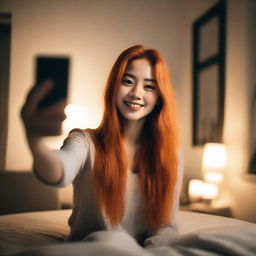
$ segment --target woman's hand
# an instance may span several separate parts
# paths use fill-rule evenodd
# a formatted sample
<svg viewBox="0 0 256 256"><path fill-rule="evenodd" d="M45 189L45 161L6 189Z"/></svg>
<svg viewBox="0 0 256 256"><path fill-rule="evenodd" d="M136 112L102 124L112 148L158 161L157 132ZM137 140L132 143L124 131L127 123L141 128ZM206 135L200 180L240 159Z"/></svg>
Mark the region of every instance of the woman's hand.
<svg viewBox="0 0 256 256"><path fill-rule="evenodd" d="M28 94L25 102L21 110L21 117L23 121L26 131L28 138L33 137L52 136L61 135L62 131L62 123L64 119L65 121L66 116L64 110L66 103L66 99L60 100L55 104L43 109L38 109L38 105L41 100L45 97L54 86L54 82L51 80L47 80L39 85L35 86L30 90Z"/></svg>

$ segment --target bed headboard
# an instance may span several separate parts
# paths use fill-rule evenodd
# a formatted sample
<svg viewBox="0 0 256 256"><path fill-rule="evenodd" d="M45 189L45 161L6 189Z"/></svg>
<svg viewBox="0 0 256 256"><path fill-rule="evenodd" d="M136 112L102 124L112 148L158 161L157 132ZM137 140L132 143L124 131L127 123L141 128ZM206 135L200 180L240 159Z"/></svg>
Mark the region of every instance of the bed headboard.
<svg viewBox="0 0 256 256"><path fill-rule="evenodd" d="M57 189L46 185L42 183L36 179L31 171L0 171L0 214L5 214L14 213L35 211L54 210L60 209L60 201L58 195Z"/></svg>

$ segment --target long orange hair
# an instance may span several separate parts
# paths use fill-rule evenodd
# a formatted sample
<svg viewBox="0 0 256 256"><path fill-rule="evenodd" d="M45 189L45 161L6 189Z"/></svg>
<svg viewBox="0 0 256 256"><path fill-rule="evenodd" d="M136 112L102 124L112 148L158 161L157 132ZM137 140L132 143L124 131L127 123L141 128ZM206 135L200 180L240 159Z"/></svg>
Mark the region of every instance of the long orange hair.
<svg viewBox="0 0 256 256"><path fill-rule="evenodd" d="M177 150L178 144L177 137L177 128L175 104L175 98L169 74L168 69L163 59L157 51L153 49L146 49L142 46L136 45L122 52L114 64L110 74L106 85L104 103L104 112L102 121L99 128L90 131L96 147L95 159L92 174L93 183L98 201L107 218L113 227L117 225L121 220L124 214L125 206L125 197L127 173L127 158L125 153L123 139L122 118L117 108L117 93L127 66L131 60L140 58L144 58L149 60L153 68L154 73L160 92L160 103L156 105L154 109L147 117L142 132L142 140L139 152L136 157L136 169L139 173L141 193L144 201L144 221L153 231L170 222L170 213L172 209L174 194L174 189L177 177Z"/></svg>

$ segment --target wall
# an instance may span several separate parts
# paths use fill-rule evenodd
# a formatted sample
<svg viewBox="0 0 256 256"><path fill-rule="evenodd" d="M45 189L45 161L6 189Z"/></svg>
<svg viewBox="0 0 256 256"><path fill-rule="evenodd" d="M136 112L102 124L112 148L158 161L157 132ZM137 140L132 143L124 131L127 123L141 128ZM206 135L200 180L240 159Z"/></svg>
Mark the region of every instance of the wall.
<svg viewBox="0 0 256 256"><path fill-rule="evenodd" d="M253 86L255 91L255 78L256 56L255 47L256 43L255 32L256 2L253 0L227 0L227 28L226 57L226 75L224 137L224 142L227 146L229 160L228 165L224 174L224 181L222 185L220 198L215 203L217 204L230 206L235 218L256 222L256 176L246 174L249 158L249 142L250 138L248 133L250 121L248 116L249 102ZM211 0L203 1L197 0L193 0L193 5L187 10L185 31L186 37L185 55L190 60L186 62L184 73L184 87L181 94L182 104L182 135L185 160L185 182L192 178L201 178L201 162L203 150L203 147L191 147L191 141L192 113L191 108L192 104L191 69L191 44L192 46L191 26L192 22L218 1Z"/></svg>
<svg viewBox="0 0 256 256"><path fill-rule="evenodd" d="M112 64L122 50L135 44L143 44L148 47L158 48L172 69L174 82L178 96L182 86L182 68L184 59L181 55L184 43L183 34L177 33L179 25L182 29L182 5L175 1L163 0L158 1L150 0L145 1L127 0L118 1L112 0L85 1L81 0L74 1L68 0L57 1L49 0L22 0L1 0L0 11L13 13L12 26L13 31L12 38L11 69L9 123L6 170L17 170L31 169L32 161L26 143L19 115L20 109L24 101L24 97L34 82L34 57L38 54L69 54L72 58L72 64L70 81L69 102L83 105L87 109L88 127L96 127L100 120L102 112L101 97L103 88ZM56 149L61 145L63 138L47 139L47 143ZM61 194L63 200L71 200L70 188Z"/></svg>
<svg viewBox="0 0 256 256"><path fill-rule="evenodd" d="M252 33L253 32L255 36L256 12L256 2L252 0L242 1L237 0L233 1L228 1L228 24L227 43L227 69L225 114L224 139L229 151L229 162L225 180L223 186L225 189L226 195L225 200L228 200L234 214L238 218L256 222L256 180L255 176L246 175L249 159L249 143L250 137L248 133L250 122L248 113L252 89L255 85L256 52L255 51L256 40Z"/></svg>
<svg viewBox="0 0 256 256"><path fill-rule="evenodd" d="M184 153L185 161L185 185L189 179L201 177L200 168L201 170L201 162L203 149L201 146L193 147L192 144L192 78L192 23L219 0L209 0L205 1L199 0L194 0L192 1L185 1L184 4L186 3L190 5L185 8L186 13L184 19L185 25L182 32L184 35L185 46L183 50L185 58L184 66L182 68L184 80L182 91L180 97L181 101L179 105L181 109L180 111L181 115L180 118L181 136L182 145Z"/></svg>
<svg viewBox="0 0 256 256"><path fill-rule="evenodd" d="M1 0L0 11L13 12L13 29L11 61L10 110L7 156L7 170L14 170L31 169L31 158L27 148L19 116L19 111L29 87L33 84L34 78L33 70L34 56L39 53L48 54L55 53L72 55L72 66L69 96L69 102L84 105L88 111L88 126L93 127L97 125L101 117L101 93L109 71L114 60L123 49L138 43L159 49L165 57L171 69L178 99L178 109L180 114L181 144L184 152L185 168L185 180L200 177L202 147L191 147L192 112L191 59L192 36L191 29L192 22L214 4L218 0L183 0L179 1L161 0L157 1L151 0L143 1L131 0L85 1L79 0L75 1L27 0ZM251 24L255 20L253 0L228 0L227 21L227 66L224 133L224 142L228 145L229 163L225 176L222 196L219 203L231 205L235 217L256 222L256 183L251 182L253 178L246 176L245 172L247 164L248 138L248 117L247 113L249 92L252 86L252 64L256 62L252 55L253 42L249 39L250 33L247 27L254 28ZM62 201L71 201L71 187L60 191ZM59 147L64 138L56 138L46 141L54 147Z"/></svg>

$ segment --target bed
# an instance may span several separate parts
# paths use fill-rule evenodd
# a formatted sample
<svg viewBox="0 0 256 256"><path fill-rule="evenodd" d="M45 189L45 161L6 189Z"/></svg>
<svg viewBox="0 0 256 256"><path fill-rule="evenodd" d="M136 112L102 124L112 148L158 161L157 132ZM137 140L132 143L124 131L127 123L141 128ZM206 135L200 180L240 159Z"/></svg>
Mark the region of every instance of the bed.
<svg viewBox="0 0 256 256"><path fill-rule="evenodd" d="M167 246L147 248L142 248L128 233L113 231L103 231L95 232L88 236L85 240L78 242L67 242L65 240L69 232L67 221L71 213L71 209L61 209L59 200L57 190L45 185L41 183L33 176L31 172L8 172L0 171L0 255L5 256L32 256L36 255L59 256L79 256L96 255L113 256L117 255L128 256L148 256L152 255L161 256L169 255L176 256L188 255L203 256L229 255L245 256L256 255L256 224L231 218L192 212L186 211L179 211L178 220L180 237Z"/></svg>
<svg viewBox="0 0 256 256"><path fill-rule="evenodd" d="M26 255L93 255L148 255L222 255L256 255L256 224L230 218L184 211L179 211L179 221L180 237L172 244L168 246L144 249L137 244L134 239L127 234L119 232L102 231L91 234L85 241L77 242L65 242L69 229L67 222L71 209L65 210L57 210L12 214L8 214L0 216L0 255L17 255L21 256Z"/></svg>

